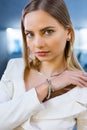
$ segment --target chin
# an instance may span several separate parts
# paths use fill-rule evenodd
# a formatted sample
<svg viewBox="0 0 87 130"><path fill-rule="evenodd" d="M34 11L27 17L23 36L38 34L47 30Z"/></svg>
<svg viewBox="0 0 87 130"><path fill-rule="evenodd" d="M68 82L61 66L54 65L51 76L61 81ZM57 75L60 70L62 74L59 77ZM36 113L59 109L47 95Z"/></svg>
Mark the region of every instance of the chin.
<svg viewBox="0 0 87 130"><path fill-rule="evenodd" d="M48 58L38 58L40 62L48 62L52 60Z"/></svg>
<svg viewBox="0 0 87 130"><path fill-rule="evenodd" d="M54 59L56 58L52 56L41 56L43 57L36 56L39 61L42 62L48 62L53 60Z"/></svg>

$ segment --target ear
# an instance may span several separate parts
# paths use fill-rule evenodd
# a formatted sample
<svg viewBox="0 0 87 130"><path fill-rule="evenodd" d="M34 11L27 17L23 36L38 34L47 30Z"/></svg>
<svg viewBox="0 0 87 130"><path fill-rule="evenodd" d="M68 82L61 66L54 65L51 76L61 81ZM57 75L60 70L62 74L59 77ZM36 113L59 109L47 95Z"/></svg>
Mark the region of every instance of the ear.
<svg viewBox="0 0 87 130"><path fill-rule="evenodd" d="M67 41L70 41L71 37L71 31L69 30L67 30Z"/></svg>

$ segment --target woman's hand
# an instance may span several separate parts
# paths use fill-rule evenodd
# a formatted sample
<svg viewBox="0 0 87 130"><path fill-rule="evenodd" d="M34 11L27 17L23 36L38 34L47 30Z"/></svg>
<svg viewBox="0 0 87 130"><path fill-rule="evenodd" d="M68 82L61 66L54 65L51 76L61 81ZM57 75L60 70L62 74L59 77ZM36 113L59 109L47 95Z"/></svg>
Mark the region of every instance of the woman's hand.
<svg viewBox="0 0 87 130"><path fill-rule="evenodd" d="M58 76L52 77L51 80L53 87L55 90L58 90L65 87L69 85L75 85L81 87L87 87L87 73L86 72L78 71L66 70Z"/></svg>

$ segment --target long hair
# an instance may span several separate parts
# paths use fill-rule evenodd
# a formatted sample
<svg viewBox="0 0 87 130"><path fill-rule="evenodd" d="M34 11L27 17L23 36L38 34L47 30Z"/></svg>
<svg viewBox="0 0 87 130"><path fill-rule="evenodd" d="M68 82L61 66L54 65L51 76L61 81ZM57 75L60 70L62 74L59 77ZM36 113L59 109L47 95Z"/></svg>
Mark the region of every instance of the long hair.
<svg viewBox="0 0 87 130"><path fill-rule="evenodd" d="M42 10L48 13L57 20L61 23L64 28L69 30L71 34L71 40L66 42L65 53L65 58L67 62L69 68L73 70L73 69L82 70L81 66L80 65L77 60L76 56L74 54L74 49L71 50L71 44L73 47L75 37L74 32L74 31L70 17L68 10L64 1L65 0L31 0L25 7L22 13L21 25L23 40L23 47L24 51L23 49L24 54L25 68L24 74L25 76L27 71L28 72L32 66L36 67L38 69L40 62L37 58L35 62L35 63L30 62L29 55L30 52L28 52L26 38L24 31L24 19L26 15L27 14L33 11L40 10ZM72 54L71 52L72 50Z"/></svg>

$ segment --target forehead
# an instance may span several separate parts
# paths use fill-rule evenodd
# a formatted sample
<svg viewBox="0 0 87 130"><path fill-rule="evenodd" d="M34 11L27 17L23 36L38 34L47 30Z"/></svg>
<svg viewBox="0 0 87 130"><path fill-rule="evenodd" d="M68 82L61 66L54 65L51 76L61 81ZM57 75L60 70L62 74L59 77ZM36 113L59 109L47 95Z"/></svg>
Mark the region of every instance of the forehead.
<svg viewBox="0 0 87 130"><path fill-rule="evenodd" d="M56 26L61 25L56 19L46 12L41 10L37 10L39 11L33 11L25 15L24 21L24 25L25 29L28 28L32 29L30 28L36 28L37 27L42 28L44 26L50 26L55 25Z"/></svg>

